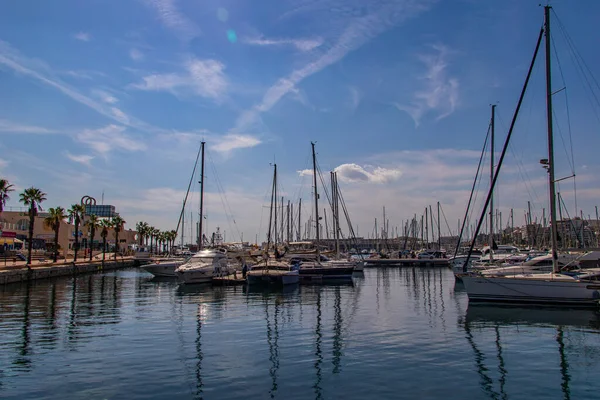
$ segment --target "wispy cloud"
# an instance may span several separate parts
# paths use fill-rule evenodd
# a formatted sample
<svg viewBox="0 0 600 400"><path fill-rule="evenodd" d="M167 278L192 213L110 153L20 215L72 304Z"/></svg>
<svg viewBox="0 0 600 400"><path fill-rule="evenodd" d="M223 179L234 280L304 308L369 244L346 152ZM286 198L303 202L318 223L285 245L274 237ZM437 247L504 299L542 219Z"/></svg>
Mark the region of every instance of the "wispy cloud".
<svg viewBox="0 0 600 400"><path fill-rule="evenodd" d="M287 76L281 78L264 93L262 101L240 115L232 131L243 131L260 121L260 114L269 110L285 95L306 78L341 60L349 53L359 48L382 33L410 18L428 9L433 0L425 0L418 2L407 0L397 0L395 1L373 4L369 13L361 17L349 18L345 14L341 16L345 21L345 26L332 44L327 46L327 50L316 59L303 67L295 70ZM362 3L353 5L362 9ZM351 12L352 5L348 6Z"/></svg>
<svg viewBox="0 0 600 400"><path fill-rule="evenodd" d="M193 94L219 101L226 93L228 86L228 81L224 73L225 65L217 60L208 59L204 60L192 58L184 63L184 73L153 74L143 77L142 82L130 85L130 87L141 90L150 91L166 91L176 95L182 92L184 93L191 90Z"/></svg>
<svg viewBox="0 0 600 400"><path fill-rule="evenodd" d="M232 134L228 134L222 136L217 139L217 143L213 147L214 150L221 153L227 154L234 150L238 149L255 147L261 143L261 140L255 137L250 135Z"/></svg>
<svg viewBox="0 0 600 400"><path fill-rule="evenodd" d="M183 14L179 11L175 0L145 0L145 3L156 10L161 21L166 27L173 30L184 40L189 40L197 36L201 33L200 28Z"/></svg>
<svg viewBox="0 0 600 400"><path fill-rule="evenodd" d="M110 104L114 104L118 102L117 98L111 94L103 90L99 89L92 89L92 94L96 96L98 98L105 103Z"/></svg>
<svg viewBox="0 0 600 400"><path fill-rule="evenodd" d="M57 131L50 129L42 127L21 124L6 120L0 118L0 132L13 133L36 134L48 134L57 133Z"/></svg>
<svg viewBox="0 0 600 400"><path fill-rule="evenodd" d="M353 87L349 87L350 95L350 108L355 111L359 104L361 99L361 95L357 88Z"/></svg>
<svg viewBox="0 0 600 400"><path fill-rule="evenodd" d="M131 59L135 61L139 61L143 60L145 56L140 50L134 48L130 50L129 55Z"/></svg>
<svg viewBox="0 0 600 400"><path fill-rule="evenodd" d="M105 127L97 129L86 129L79 133L75 136L78 141L86 145L106 159L112 150L135 151L139 151L146 150L146 146L141 140L130 137L126 132L126 128L112 124Z"/></svg>
<svg viewBox="0 0 600 400"><path fill-rule="evenodd" d="M83 32L79 32L75 34L74 33L73 37L78 40L82 41L87 42L91 40L91 36L89 33Z"/></svg>
<svg viewBox="0 0 600 400"><path fill-rule="evenodd" d="M9 163L8 161L1 158L0 159L0 171L7 167Z"/></svg>
<svg viewBox="0 0 600 400"><path fill-rule="evenodd" d="M89 167L91 166L91 161L96 157L89 155L83 155L85 154L80 155L76 155L69 153L71 152L65 151L65 156L69 159L75 162L85 165Z"/></svg>
<svg viewBox="0 0 600 400"><path fill-rule="evenodd" d="M103 103L98 102L91 98L84 95L74 88L55 77L49 67L37 61L29 59L23 56L6 42L0 40L0 68L4 66L22 75L27 76L55 89L79 103L84 105L104 116L117 122L122 123L130 127L153 132L160 132L162 130L131 116L127 116L127 123L120 113L114 111L114 107Z"/></svg>
<svg viewBox="0 0 600 400"><path fill-rule="evenodd" d="M173 132L169 134L161 135L164 140L171 141L175 141L186 146L188 146L193 143L199 143L202 141L206 141L212 150L227 156L234 150L255 147L263 142L256 136L245 134L219 134L211 132L207 130L198 130L200 131L188 132Z"/></svg>
<svg viewBox="0 0 600 400"><path fill-rule="evenodd" d="M297 50L305 52L310 51L321 46L324 42L323 38L318 37L314 38L304 39L291 39L287 38L279 39L270 39L262 37L256 38L244 38L241 43L258 46L268 46L272 47L291 46L296 48Z"/></svg>
<svg viewBox="0 0 600 400"><path fill-rule="evenodd" d="M423 81L423 88L418 90L414 93L412 101L408 105L400 104L394 104L399 110L407 112L414 121L416 126L419 126L422 118L429 113L434 113L437 120L444 118L453 113L458 105L459 97L459 84L458 79L449 76L447 70L450 51L446 46L440 45L431 46L435 54L421 54L418 58L426 66L426 73L418 78Z"/></svg>

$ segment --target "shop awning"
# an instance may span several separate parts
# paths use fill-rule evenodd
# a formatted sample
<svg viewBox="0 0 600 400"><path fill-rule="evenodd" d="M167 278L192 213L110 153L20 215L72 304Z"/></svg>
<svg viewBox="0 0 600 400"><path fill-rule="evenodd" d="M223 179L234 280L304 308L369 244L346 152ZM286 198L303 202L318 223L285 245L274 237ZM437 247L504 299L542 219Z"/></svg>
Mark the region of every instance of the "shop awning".
<svg viewBox="0 0 600 400"><path fill-rule="evenodd" d="M20 240L15 238L8 238L0 237L0 245L5 245L3 244L12 245L16 243L22 243L24 242Z"/></svg>

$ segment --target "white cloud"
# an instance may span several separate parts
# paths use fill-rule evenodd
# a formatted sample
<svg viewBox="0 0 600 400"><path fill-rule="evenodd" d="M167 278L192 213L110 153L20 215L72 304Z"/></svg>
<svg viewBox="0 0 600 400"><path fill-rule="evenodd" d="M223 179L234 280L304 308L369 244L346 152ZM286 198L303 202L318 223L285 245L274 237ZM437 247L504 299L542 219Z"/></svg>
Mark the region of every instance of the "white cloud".
<svg viewBox="0 0 600 400"><path fill-rule="evenodd" d="M129 55L131 59L135 61L139 61L143 60L145 56L144 55L140 50L134 48L130 50Z"/></svg>
<svg viewBox="0 0 600 400"><path fill-rule="evenodd" d="M67 151L65 153L66 157L75 162L85 165L89 167L91 166L91 161L95 158L94 156L81 154L82 155L74 155Z"/></svg>
<svg viewBox="0 0 600 400"><path fill-rule="evenodd" d="M84 32L79 32L75 34L74 33L73 37L78 40L86 42L90 41L91 37L92 36L88 33Z"/></svg>
<svg viewBox="0 0 600 400"><path fill-rule="evenodd" d="M21 124L2 119L0 119L0 132L14 133L37 134L48 134L57 133L57 131L49 129L42 127L26 125Z"/></svg>
<svg viewBox="0 0 600 400"><path fill-rule="evenodd" d="M118 99L109 93L103 90L98 89L94 89L93 88L92 93L94 95L105 103L110 104L114 104L118 102Z"/></svg>
<svg viewBox="0 0 600 400"><path fill-rule="evenodd" d="M341 60L349 53L359 48L382 33L411 17L426 10L433 1L424 1L417 3L405 0L397 0L389 2L372 4L373 10L366 15L360 17L348 18L343 12L341 17L345 26L333 44L327 46L327 50L315 60L310 62L303 67L295 70L287 76L281 78L266 91L260 103L240 114L232 131L243 131L260 121L260 114L269 110L284 96L306 78ZM353 7L363 8L365 4L358 3L346 5L351 14ZM320 3L315 3L314 7L321 7ZM322 4L323 7L328 7L332 4Z"/></svg>
<svg viewBox="0 0 600 400"><path fill-rule="evenodd" d="M397 169L368 166L362 166L352 163L348 164L343 164L335 168L334 171L338 173L339 179L345 182L364 182L381 184L385 183L389 183L397 180L401 177L402 173L400 169Z"/></svg>
<svg viewBox="0 0 600 400"><path fill-rule="evenodd" d="M224 73L225 66L221 62L211 59L203 60L192 58L184 63L185 73L154 74L143 77L141 82L136 84L132 84L131 87L141 90L152 91L166 91L175 94L181 91L191 90L195 94L205 98L219 100L225 95L228 85L227 79Z"/></svg>
<svg viewBox="0 0 600 400"><path fill-rule="evenodd" d="M398 180L402 175L402 171L397 168L389 168L377 167L369 165L361 166L354 163L348 163L337 166L334 170L337 174L340 181L348 183L358 183L358 182L379 184L390 183ZM304 170L298 171L299 176L313 176L313 169L306 169Z"/></svg>
<svg viewBox="0 0 600 400"><path fill-rule="evenodd" d="M211 147L216 151L222 153L228 153L235 149L248 148L254 147L260 144L262 142L257 138L250 135L232 134L228 134L218 138L217 144Z"/></svg>
<svg viewBox="0 0 600 400"><path fill-rule="evenodd" d="M179 10L176 5L176 0L145 0L146 4L154 8L158 13L159 18L166 27L173 30L184 40L189 40L199 35L200 31L199 27L195 24L183 14Z"/></svg>
<svg viewBox="0 0 600 400"><path fill-rule="evenodd" d="M76 135L76 139L82 143L84 143L96 152L106 158L112 150L137 151L146 150L146 145L140 140L132 138L125 133L126 129L125 127L112 124L99 129L86 129L82 132Z"/></svg>
<svg viewBox="0 0 600 400"><path fill-rule="evenodd" d="M456 78L449 77L447 71L449 50L446 46L438 45L431 46L437 54L423 54L418 57L421 62L426 66L426 73L419 78L424 82L422 89L418 90L414 93L412 101L408 105L394 104L399 110L407 112L418 126L421 120L427 113L434 112L437 120L444 118L453 113L458 105L458 100L459 83Z"/></svg>
<svg viewBox="0 0 600 400"><path fill-rule="evenodd" d="M299 51L307 52L315 49L321 46L324 42L323 38L318 37L309 39L269 39L262 37L257 38L248 38L241 41L246 44L258 46L291 46L295 47Z"/></svg>

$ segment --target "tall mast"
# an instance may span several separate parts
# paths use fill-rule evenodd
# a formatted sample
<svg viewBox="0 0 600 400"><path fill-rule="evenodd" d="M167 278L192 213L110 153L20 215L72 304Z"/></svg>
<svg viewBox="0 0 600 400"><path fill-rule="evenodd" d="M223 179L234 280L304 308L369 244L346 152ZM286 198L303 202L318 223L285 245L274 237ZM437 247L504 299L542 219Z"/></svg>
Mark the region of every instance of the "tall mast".
<svg viewBox="0 0 600 400"><path fill-rule="evenodd" d="M290 205L291 207L290 200L288 200L287 209L287 226L286 224L287 232L287 241L288 243L292 241L291 236L291 223L290 225L291 219L291 210Z"/></svg>
<svg viewBox="0 0 600 400"><path fill-rule="evenodd" d="M315 143L311 141L312 151L313 164L314 192L315 209L316 231L316 249L317 261L320 261L320 252L319 248L320 238L319 222L318 203L317 176L316 158L315 149Z"/></svg>
<svg viewBox="0 0 600 400"><path fill-rule="evenodd" d="M273 209L273 205L275 197L276 185L276 180L277 168L275 163L274 165L274 171L272 187L272 191L270 207L269 220L269 224L267 238L267 246L266 250L267 254L267 260L268 258L268 253L271 241L271 231L272 225Z"/></svg>
<svg viewBox="0 0 600 400"><path fill-rule="evenodd" d="M203 232L203 208L204 186L204 167L205 161L204 155L205 143L203 140L201 143L201 164L200 187L200 199L199 214L200 212L199 221L199 225L198 232L199 230L198 239L198 249L201 250L203 246L203 242L202 238Z"/></svg>
<svg viewBox="0 0 600 400"><path fill-rule="evenodd" d="M490 134L491 132L490 141L490 184L491 186L494 176L494 151L495 147L494 143L495 137L495 109L496 105L491 105L491 127ZM492 193L489 206L490 214L490 228L489 230L490 234L489 245L490 263L494 262L493 261L493 255L494 233L494 216L493 197L493 193Z"/></svg>
<svg viewBox="0 0 600 400"><path fill-rule="evenodd" d="M298 236L297 238L299 242L302 238L301 225L301 198L299 199L298 214Z"/></svg>
<svg viewBox="0 0 600 400"><path fill-rule="evenodd" d="M440 203L438 200L437 205L437 209L438 207L437 214L438 240L438 250L441 251L441 235L440 216Z"/></svg>
<svg viewBox="0 0 600 400"><path fill-rule="evenodd" d="M545 6L545 39L546 61L546 92L548 136L548 171L550 204L551 224L551 243L553 268L554 272L559 272L558 266L557 245L557 226L556 213L555 190L554 160L553 137L552 104L551 71L550 15L551 6Z"/></svg>

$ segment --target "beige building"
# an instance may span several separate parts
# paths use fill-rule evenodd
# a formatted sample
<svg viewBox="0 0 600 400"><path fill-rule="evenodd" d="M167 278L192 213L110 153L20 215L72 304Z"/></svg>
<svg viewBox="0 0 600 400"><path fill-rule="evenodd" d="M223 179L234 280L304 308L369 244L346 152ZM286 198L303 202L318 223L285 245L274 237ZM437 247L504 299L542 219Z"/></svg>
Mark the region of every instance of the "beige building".
<svg viewBox="0 0 600 400"><path fill-rule="evenodd" d="M29 216L27 210L23 209L22 211L4 211L0 219L2 234L0 238L0 246L6 245L9 250L22 248L25 249L29 233ZM44 250L53 251L54 245L54 231L44 225L44 220L49 214L44 212L39 212L35 219L33 237L33 248ZM73 224L69 224L66 220L61 223L59 230L59 238L58 242L61 256L65 256L65 251L69 251L71 255L75 241L75 228ZM137 232L125 229L119 233L119 247L121 251L127 250L130 245L137 243ZM79 230L79 235L80 249L89 248L90 232L83 223ZM101 251L102 244L101 229L97 229L95 234L93 246L94 251ZM110 229L107 237L108 251L112 251L115 246L115 234L114 229Z"/></svg>

